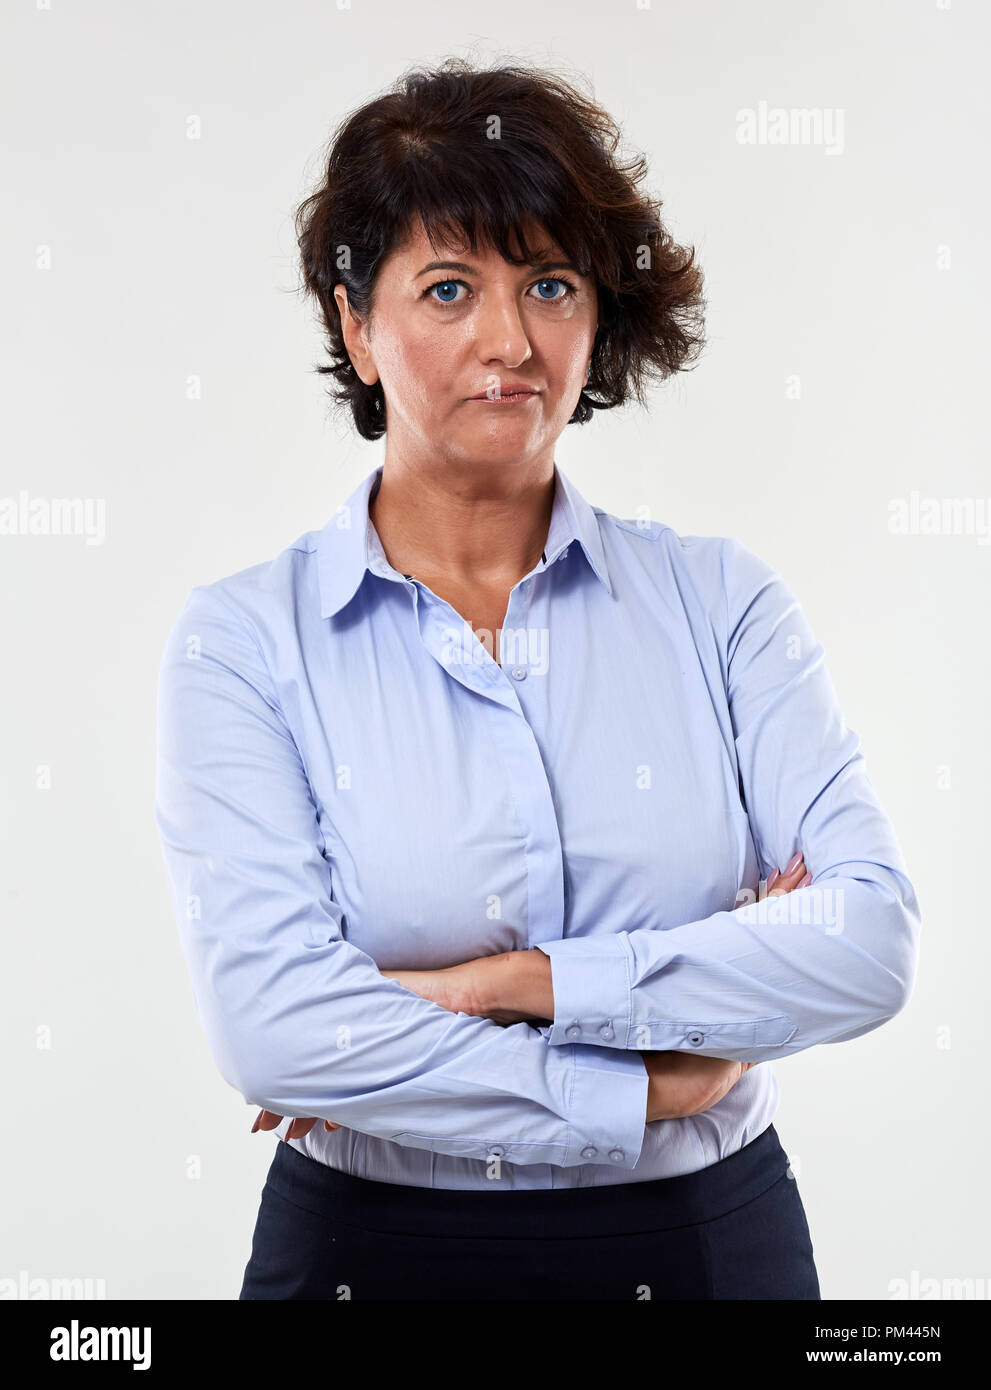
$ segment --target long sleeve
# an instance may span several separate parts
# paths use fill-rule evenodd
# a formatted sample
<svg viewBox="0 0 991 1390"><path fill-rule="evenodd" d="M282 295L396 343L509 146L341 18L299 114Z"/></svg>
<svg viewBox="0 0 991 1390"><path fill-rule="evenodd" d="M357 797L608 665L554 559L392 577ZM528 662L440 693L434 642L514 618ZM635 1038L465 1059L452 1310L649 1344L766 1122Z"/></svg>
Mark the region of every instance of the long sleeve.
<svg viewBox="0 0 991 1390"><path fill-rule="evenodd" d="M906 1004L915 982L920 909L894 832L868 779L858 736L845 725L822 652L793 594L772 568L736 540L723 539L721 551L726 689L740 779L755 845L765 874L801 849L813 879L809 886L667 929L648 926L609 934L540 943L551 962L556 1017L545 1035L553 1045L593 1040L601 1047L683 1050L744 1061L776 1060L819 1043L851 1040L885 1023Z"/></svg>
<svg viewBox="0 0 991 1390"><path fill-rule="evenodd" d="M215 589L193 588L166 642L158 685L158 750L155 815L181 939L199 1016L222 1077L251 1103L281 1114L325 1118L406 1147L483 1160L496 1152L515 1164L549 1163L567 1168L591 1161L632 1169L643 1145L648 1077L641 1058L580 1043L560 1049L525 1022L504 1028L489 1020L447 1011L380 974L372 958L346 940L313 795L254 630Z"/></svg>

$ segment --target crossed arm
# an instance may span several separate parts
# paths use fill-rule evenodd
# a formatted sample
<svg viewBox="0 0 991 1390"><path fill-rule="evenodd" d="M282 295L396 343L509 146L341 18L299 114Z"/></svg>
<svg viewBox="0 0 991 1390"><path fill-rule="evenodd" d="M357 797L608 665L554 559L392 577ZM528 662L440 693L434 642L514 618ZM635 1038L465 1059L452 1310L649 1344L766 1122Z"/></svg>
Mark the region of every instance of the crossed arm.
<svg viewBox="0 0 991 1390"><path fill-rule="evenodd" d="M454 1012L463 1012L488 1018L500 1024L548 1022L556 1018L551 955L540 947L478 958L456 966L437 970L382 972L420 995ZM768 880L768 893L771 897L790 892L812 877L807 871L803 854L799 852L783 873L777 867Z"/></svg>
<svg viewBox="0 0 991 1390"><path fill-rule="evenodd" d="M379 972L451 1012L477 1015L505 1025L522 1021L534 1023L552 1020L555 1014L551 959L539 948L482 957L451 967L421 971ZM647 1121L699 1113L723 1098L750 1064L695 1053L675 1052L660 1054L643 1053L649 1076ZM768 896L784 895L799 887L809 875L801 855L790 871L783 874L776 868L768 880ZM297 1117L291 1120L283 1139L302 1138L316 1122L317 1117ZM277 1128L285 1116L262 1108L254 1121L252 1132ZM341 1126L327 1119L323 1123L328 1132Z"/></svg>

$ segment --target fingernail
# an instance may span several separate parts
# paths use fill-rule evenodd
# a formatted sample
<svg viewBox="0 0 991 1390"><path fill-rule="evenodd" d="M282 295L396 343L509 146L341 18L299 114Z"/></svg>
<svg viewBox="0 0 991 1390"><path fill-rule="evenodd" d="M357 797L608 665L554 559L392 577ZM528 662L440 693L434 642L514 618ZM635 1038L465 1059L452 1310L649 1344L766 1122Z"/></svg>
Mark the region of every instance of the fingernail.
<svg viewBox="0 0 991 1390"><path fill-rule="evenodd" d="M261 1122L262 1112L260 1111L256 1117L254 1122L251 1128L251 1133L258 1131Z"/></svg>
<svg viewBox="0 0 991 1390"><path fill-rule="evenodd" d="M810 885L812 881L812 874L810 870L797 886L800 887L804 887Z"/></svg>
<svg viewBox="0 0 991 1390"><path fill-rule="evenodd" d="M801 861L803 857L802 853L799 849L792 857L785 869L785 876L793 872Z"/></svg>
<svg viewBox="0 0 991 1390"><path fill-rule="evenodd" d="M770 890L780 876L780 870L776 867L768 878L767 881L767 889Z"/></svg>

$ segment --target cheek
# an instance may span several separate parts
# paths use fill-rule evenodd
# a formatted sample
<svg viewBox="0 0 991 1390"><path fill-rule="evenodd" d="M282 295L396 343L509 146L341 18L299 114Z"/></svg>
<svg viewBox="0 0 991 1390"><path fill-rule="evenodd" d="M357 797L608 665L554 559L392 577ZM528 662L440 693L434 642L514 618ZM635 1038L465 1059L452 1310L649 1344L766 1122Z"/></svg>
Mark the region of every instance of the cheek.
<svg viewBox="0 0 991 1390"><path fill-rule="evenodd" d="M459 379L455 364L458 359L458 349L451 334L408 334L393 338L380 349L379 366L387 392L390 388L405 401L410 413L415 413L428 403L438 383L446 383L449 387Z"/></svg>
<svg viewBox="0 0 991 1390"><path fill-rule="evenodd" d="M411 363L410 370L417 380L426 383L435 383L444 379L449 383L454 380L455 364L460 358L460 350L453 341L453 335L431 335L418 337L407 346Z"/></svg>
<svg viewBox="0 0 991 1390"><path fill-rule="evenodd" d="M556 420L559 416L565 423L575 407L582 389L586 383L585 367L588 359L587 353L576 350L573 342L554 351L552 347L545 357L547 378L549 387L549 407Z"/></svg>
<svg viewBox="0 0 991 1390"><path fill-rule="evenodd" d="M539 350L542 361L546 363L550 380L560 389L569 388L574 384L583 384L585 379L585 369L591 350L594 334L590 327L586 335L584 324L575 315L566 321L542 326L531 338L535 350Z"/></svg>

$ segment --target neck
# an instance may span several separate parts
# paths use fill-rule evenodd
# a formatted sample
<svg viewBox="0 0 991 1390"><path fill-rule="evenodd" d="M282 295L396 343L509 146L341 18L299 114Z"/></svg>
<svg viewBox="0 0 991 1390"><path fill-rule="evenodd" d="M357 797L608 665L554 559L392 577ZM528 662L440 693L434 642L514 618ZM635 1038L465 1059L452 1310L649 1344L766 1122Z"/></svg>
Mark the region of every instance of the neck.
<svg viewBox="0 0 991 1390"><path fill-rule="evenodd" d="M546 544L554 499L555 483L552 459L547 476L500 476L495 479L474 474L458 477L419 473L385 461L378 488L369 503L369 513L390 564L399 572L429 581L430 577L453 584L511 587L537 564Z"/></svg>

